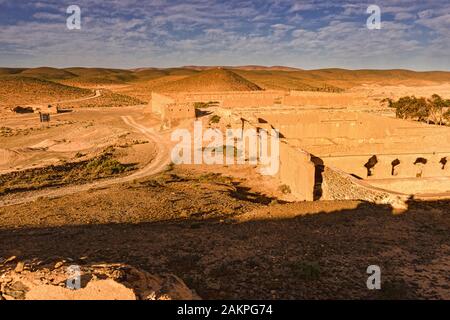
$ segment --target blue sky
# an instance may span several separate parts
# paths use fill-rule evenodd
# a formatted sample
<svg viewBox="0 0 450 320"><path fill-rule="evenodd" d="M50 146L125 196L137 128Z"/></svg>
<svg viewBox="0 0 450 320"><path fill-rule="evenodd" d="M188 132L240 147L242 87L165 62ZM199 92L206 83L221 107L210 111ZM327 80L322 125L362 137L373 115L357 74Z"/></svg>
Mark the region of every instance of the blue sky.
<svg viewBox="0 0 450 320"><path fill-rule="evenodd" d="M292 66L307 69L338 67L354 69L367 68L402 68L418 70L450 70L450 0L419 1L415 0L366 1L262 0L57 0L0 0L0 66L53 66L57 67L84 66L127 68L154 66L159 67L190 65L244 65L251 64ZM81 9L82 30L67 30L66 25L66 10L69 5L78 5ZM366 10L371 3L381 7L382 30L369 30L366 26L367 15Z"/></svg>

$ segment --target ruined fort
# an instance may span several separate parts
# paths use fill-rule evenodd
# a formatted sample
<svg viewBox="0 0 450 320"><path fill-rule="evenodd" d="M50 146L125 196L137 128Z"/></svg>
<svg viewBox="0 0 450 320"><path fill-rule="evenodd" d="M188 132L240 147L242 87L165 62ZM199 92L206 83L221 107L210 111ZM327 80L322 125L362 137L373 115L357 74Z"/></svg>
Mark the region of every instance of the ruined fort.
<svg viewBox="0 0 450 320"><path fill-rule="evenodd" d="M280 165L278 176L280 183L288 186L293 195L299 200L328 200L357 199L380 203L398 204L413 196L418 198L443 197L447 196L450 174L450 167L447 163L450 158L450 128L398 119L367 108L371 102L364 102L360 96L350 93L324 93L289 91L255 91L251 92L205 92L201 93L183 92L167 94L153 93L149 111L160 115L163 124L170 126L176 121L196 118L195 104L200 103L216 102L215 106L211 112L219 116L223 125L229 128L244 128L249 127L269 130L273 127L279 131L281 140L280 149Z"/></svg>

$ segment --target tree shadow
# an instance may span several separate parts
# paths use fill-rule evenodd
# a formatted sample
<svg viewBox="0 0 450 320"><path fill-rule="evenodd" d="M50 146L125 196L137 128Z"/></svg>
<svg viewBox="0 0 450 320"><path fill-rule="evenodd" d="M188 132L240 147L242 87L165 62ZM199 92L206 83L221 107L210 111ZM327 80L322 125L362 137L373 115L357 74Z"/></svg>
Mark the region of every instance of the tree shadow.
<svg viewBox="0 0 450 320"><path fill-rule="evenodd" d="M199 118L213 114L212 113L212 111L207 110L195 109L195 114L196 118Z"/></svg>

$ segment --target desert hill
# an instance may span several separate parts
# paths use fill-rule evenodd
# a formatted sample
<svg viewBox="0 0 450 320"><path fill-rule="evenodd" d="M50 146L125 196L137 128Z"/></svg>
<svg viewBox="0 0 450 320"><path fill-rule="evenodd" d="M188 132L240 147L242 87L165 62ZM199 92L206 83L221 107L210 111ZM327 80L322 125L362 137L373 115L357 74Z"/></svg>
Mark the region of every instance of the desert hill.
<svg viewBox="0 0 450 320"><path fill-rule="evenodd" d="M230 70L224 69L213 69L209 70L206 70L185 78L168 83L154 89L157 91L165 91L169 92L176 91L195 91L199 92L216 91L251 91L262 90L259 86Z"/></svg>
<svg viewBox="0 0 450 320"><path fill-rule="evenodd" d="M0 68L0 76L8 75L17 74L27 69L19 68Z"/></svg>
<svg viewBox="0 0 450 320"><path fill-rule="evenodd" d="M281 66L263 66L255 65L233 66L200 66L190 65L188 66L183 66L182 68L191 70L195 70L200 71L213 69L222 68L232 70L246 70L250 71L253 70L268 70L289 71L297 71L302 69L300 69L291 67Z"/></svg>
<svg viewBox="0 0 450 320"><path fill-rule="evenodd" d="M313 76L304 76L302 71L263 70L233 70L238 74L256 84L260 87L266 90L289 90L312 91L324 91L337 92L342 91L342 89L328 82L328 79L318 79Z"/></svg>
<svg viewBox="0 0 450 320"><path fill-rule="evenodd" d="M450 83L450 72L437 71L419 72L408 70L395 69L391 70L349 70L336 68L308 70L279 66L268 67L248 65L228 67L192 66L169 68L142 68L130 69L94 68L76 67L60 69L48 67L30 68L0 68L0 76L2 83L9 87L0 89L6 95L0 96L1 104L14 96L12 91L14 81L20 82L15 87L25 89L26 94L13 103L28 103L28 101L41 101L39 97L51 97L50 92L62 91L56 96L65 96L63 92L75 92L77 87L87 88L102 87L107 87L111 85L132 86L131 95L140 99L152 91L236 91L259 90L290 90L313 91L338 92L366 84L420 86ZM30 89L34 86L42 88L46 92L36 89ZM56 86L58 83L65 86ZM69 93L70 98L74 96Z"/></svg>
<svg viewBox="0 0 450 320"><path fill-rule="evenodd" d="M74 85L100 85L121 84L125 84L132 81L136 80L136 76L133 71L129 70L116 69L98 68L89 68L73 67L64 69L64 70L70 72L76 76L74 77L64 82L64 83Z"/></svg>
<svg viewBox="0 0 450 320"><path fill-rule="evenodd" d="M163 77L176 76L185 76L185 77L197 74L198 72L197 70L184 68L172 68L164 69L148 68L134 69L134 73L137 78L137 81L153 80L159 78Z"/></svg>
<svg viewBox="0 0 450 320"><path fill-rule="evenodd" d="M47 67L41 67L37 68L32 68L24 70L20 73L20 75L25 76L38 77L36 78L51 80L58 80L69 79L75 77L76 77L76 75L66 70L62 69L53 68Z"/></svg>
<svg viewBox="0 0 450 320"><path fill-rule="evenodd" d="M83 97L92 94L91 90L78 88L65 85L43 79L18 75L12 75L10 76L0 76L0 104L5 105L12 105L29 104L53 101L75 99Z"/></svg>

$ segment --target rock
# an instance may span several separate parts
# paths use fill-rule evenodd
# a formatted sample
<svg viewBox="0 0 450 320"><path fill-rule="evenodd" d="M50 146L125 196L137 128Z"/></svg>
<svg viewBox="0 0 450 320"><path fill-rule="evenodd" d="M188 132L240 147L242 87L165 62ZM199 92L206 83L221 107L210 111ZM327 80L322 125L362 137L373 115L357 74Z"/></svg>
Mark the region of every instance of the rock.
<svg viewBox="0 0 450 320"><path fill-rule="evenodd" d="M24 263L22 262L18 262L15 269L13 270L17 273L19 273L23 272L24 268Z"/></svg>
<svg viewBox="0 0 450 320"><path fill-rule="evenodd" d="M64 261L60 261L58 262L54 265L54 269L57 269L63 266L65 262Z"/></svg>
<svg viewBox="0 0 450 320"><path fill-rule="evenodd" d="M2 264L6 264L13 261L17 258L16 256L12 256L8 258L4 261L3 262Z"/></svg>
<svg viewBox="0 0 450 320"><path fill-rule="evenodd" d="M18 282L13 282L4 287L3 291L3 295L6 300L25 300L26 294L26 292L30 289L20 281L16 281Z"/></svg>
<svg viewBox="0 0 450 320"><path fill-rule="evenodd" d="M171 274L153 275L128 265L118 264L86 265L79 267L82 275L80 290L72 290L66 287L67 276L65 268L61 268L62 262L57 262L54 270L32 266L19 272L9 270L0 275L0 289L5 299L10 300L95 300L194 300L201 299L195 292L188 288L181 279Z"/></svg>
<svg viewBox="0 0 450 320"><path fill-rule="evenodd" d="M221 289L221 287L219 283L211 281L210 280L207 284L207 288L210 289L215 290L217 291Z"/></svg>

